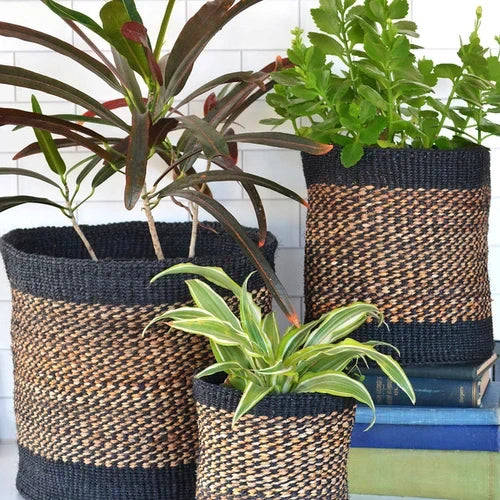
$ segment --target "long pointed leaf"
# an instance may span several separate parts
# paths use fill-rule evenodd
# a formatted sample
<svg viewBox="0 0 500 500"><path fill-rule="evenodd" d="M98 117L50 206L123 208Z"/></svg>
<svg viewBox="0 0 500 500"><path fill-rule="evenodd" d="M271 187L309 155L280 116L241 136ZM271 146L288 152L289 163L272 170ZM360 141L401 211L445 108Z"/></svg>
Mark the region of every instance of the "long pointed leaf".
<svg viewBox="0 0 500 500"><path fill-rule="evenodd" d="M6 108L0 108L0 126L9 124L14 125L23 125L48 131L49 132L61 135L73 140L77 144L85 147L98 155L102 158L109 160L111 156L108 152L98 146L95 142L76 133L67 126L59 123L52 119L48 120L46 116L21 110Z"/></svg>
<svg viewBox="0 0 500 500"><path fill-rule="evenodd" d="M33 128L33 130L40 146L40 148L50 169L58 175L63 175L66 171L66 165L60 153L50 132L37 128ZM31 99L33 112L42 115L42 110L35 96L33 94Z"/></svg>
<svg viewBox="0 0 500 500"><path fill-rule="evenodd" d="M194 319L189 319L172 321L170 324L173 328L189 333L206 337L211 340L220 345L227 346L239 346L243 343L244 338L233 330L229 324L216 318L198 318Z"/></svg>
<svg viewBox="0 0 500 500"><path fill-rule="evenodd" d="M288 318L290 322L298 326L300 323L296 312L285 289L272 268L260 251L255 243L253 242L239 223L221 204L201 193L188 190L174 190L168 195L187 199L199 205L213 215L240 246L242 250L247 256L253 264L271 293Z"/></svg>
<svg viewBox="0 0 500 500"><path fill-rule="evenodd" d="M241 288L237 283L228 276L222 268L218 267L211 267L201 266L190 263L183 263L172 266L156 275L151 279L151 283L153 283L160 278L171 275L184 274L194 274L203 277L208 281L220 287L231 291L236 296L240 296Z"/></svg>
<svg viewBox="0 0 500 500"><path fill-rule="evenodd" d="M55 207L64 210L64 207L55 202L48 199L39 197L23 195L18 195L16 196L0 197L0 213L6 210L22 204L31 203L47 205Z"/></svg>
<svg viewBox="0 0 500 500"><path fill-rule="evenodd" d="M171 196L170 191L173 189L178 190L196 186L203 183L231 181L244 182L268 188L300 203L307 206L307 202L297 194L275 182L268 179L241 171L212 171L194 174L177 180L158 192L154 195L162 198L167 196Z"/></svg>
<svg viewBox="0 0 500 500"><path fill-rule="evenodd" d="M246 385L245 389L237 407L234 414L232 421L233 427L241 417L247 413L260 401L268 394L271 392L272 388L270 387L263 387L258 385L251 381L248 381Z"/></svg>
<svg viewBox="0 0 500 500"><path fill-rule="evenodd" d="M140 197L144 186L146 175L147 163L149 155L149 134L151 123L150 112L142 113L135 111L132 114L132 126L126 161L125 207L129 210L133 209Z"/></svg>
<svg viewBox="0 0 500 500"><path fill-rule="evenodd" d="M14 167L2 167L0 170L0 175L16 175L30 177L47 183L55 187L59 187L58 184L51 179L37 172L25 169L18 168Z"/></svg>
<svg viewBox="0 0 500 500"><path fill-rule="evenodd" d="M231 371L238 370L245 370L239 363L235 362L223 362L221 363L216 363L206 368L197 374L195 378L200 378L205 377L219 373L224 372L226 373Z"/></svg>
<svg viewBox="0 0 500 500"><path fill-rule="evenodd" d="M100 36L102 38L109 41L103 29L92 19L88 16L80 12L66 7L58 3L53 0L42 0L52 11L62 18L68 20L76 21Z"/></svg>
<svg viewBox="0 0 500 500"><path fill-rule="evenodd" d="M64 41L50 35L26 27L8 23L0 22L0 36L10 37L37 44L48 48L75 61L98 76L114 89L121 93L123 89L111 71L102 63L85 52Z"/></svg>
<svg viewBox="0 0 500 500"><path fill-rule="evenodd" d="M188 20L176 41L169 56L165 71L165 82L167 99L176 95L183 89L192 70L194 63L207 44L220 29L235 16L243 10L259 2L261 0L241 0L232 8L235 0L214 0L204 4L196 14Z"/></svg>
<svg viewBox="0 0 500 500"><path fill-rule="evenodd" d="M250 133L238 134L231 136L226 136L226 142L239 142L256 144L302 151L314 155L322 155L327 153L332 150L333 146L324 144L318 143L306 138L296 136L292 134L288 134L279 132L262 132L258 133Z"/></svg>
<svg viewBox="0 0 500 500"><path fill-rule="evenodd" d="M0 65L0 83L42 91L55 96L60 97L83 107L94 112L98 116L107 120L114 125L124 130L128 131L129 127L124 121L108 110L96 100L75 88L60 81L26 69L5 65Z"/></svg>

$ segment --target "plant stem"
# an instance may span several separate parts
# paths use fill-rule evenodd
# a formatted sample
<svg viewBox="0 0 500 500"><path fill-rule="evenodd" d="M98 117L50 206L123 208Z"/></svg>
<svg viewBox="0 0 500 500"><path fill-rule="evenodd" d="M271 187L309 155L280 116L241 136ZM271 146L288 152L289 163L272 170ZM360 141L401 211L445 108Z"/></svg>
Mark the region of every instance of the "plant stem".
<svg viewBox="0 0 500 500"><path fill-rule="evenodd" d="M73 227L75 231L80 238L84 245L92 260L97 262L98 260L96 255L90 243L81 229L77 222L73 212L74 211L70 210L71 218Z"/></svg>
<svg viewBox="0 0 500 500"><path fill-rule="evenodd" d="M169 0L162 22L159 33L156 43L154 51L154 55L156 60L158 60L160 55L161 50L163 45L167 29L173 9L176 0Z"/></svg>
<svg viewBox="0 0 500 500"><path fill-rule="evenodd" d="M192 227L190 245L188 258L193 259L195 255L197 237L199 221L199 206L195 203L190 202L190 208L192 215Z"/></svg>
<svg viewBox="0 0 500 500"><path fill-rule="evenodd" d="M159 238L156 227L151 208L149 203L148 194L146 186L144 186L142 199L143 201L143 209L146 215L148 225L150 233L155 254L158 260L163 260L165 259L164 255Z"/></svg>
<svg viewBox="0 0 500 500"><path fill-rule="evenodd" d="M445 108L438 126L430 144L429 145L431 148L436 139L441 133L451 106L455 97L456 91L457 86L464 73L465 69L463 66L460 73L453 81L452 88L449 95L446 103Z"/></svg>

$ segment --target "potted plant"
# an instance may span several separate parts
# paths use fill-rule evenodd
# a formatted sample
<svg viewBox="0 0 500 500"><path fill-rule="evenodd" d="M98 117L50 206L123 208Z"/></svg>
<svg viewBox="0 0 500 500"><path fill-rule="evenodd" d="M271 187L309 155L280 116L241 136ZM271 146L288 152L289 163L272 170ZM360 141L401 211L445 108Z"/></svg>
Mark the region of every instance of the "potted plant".
<svg viewBox="0 0 500 500"><path fill-rule="evenodd" d="M378 338L395 345L401 352L401 364L476 363L489 357L493 349L491 299L487 269L487 233L490 196L489 152L484 145L489 136L500 136L500 126L495 118L500 111L500 50L483 48L478 35L482 11L478 7L474 29L467 42L461 42L457 63L434 64L430 59L417 59L413 40L418 36L416 24L406 19L408 8L407 0L368 0L363 3L352 0L321 1L311 12L319 32L309 33L310 46L306 45L297 29L288 56L294 66L272 76L279 83L266 99L280 116L263 122L276 126L291 120L298 136L314 138L337 146L320 160L303 153L303 163L309 197L305 267L307 319L315 319L336 305L362 300L379 304L391 329L374 331L374 325L366 325L356 333L358 339ZM450 93L441 101L436 86L446 79Z"/></svg>
<svg viewBox="0 0 500 500"><path fill-rule="evenodd" d="M73 227L16 230L1 238L1 248L13 294L12 330L15 378L15 403L20 461L17 485L21 493L33 499L70 500L107 499L192 499L194 495L194 463L196 447L195 411L191 396L190 375L212 359L207 341L182 334L168 338L159 329L147 343L140 336L143 326L167 304L187 304L190 300L181 279L149 286L149 279L166 266L184 261L223 266L238 283L255 268L260 272L250 285L261 307L270 310L271 294L282 296L273 268L276 239L267 233L262 203L255 187L260 184L300 200L296 195L274 183L242 172L237 165L237 142L253 142L325 153L330 147L285 134L237 134L231 127L242 111L274 85L269 73L289 62L278 60L257 72L236 72L214 79L184 98L178 98L201 51L220 28L258 0L233 2L218 0L207 3L187 22L167 56L161 53L174 0L167 2L161 29L154 48L133 0L113 0L103 5L98 22L53 0L44 2L88 45L94 56L45 33L6 23L0 23L0 35L36 43L76 61L109 84L123 97L104 104L64 82L18 67L0 65L0 83L44 91L88 110L77 115L46 116L35 97L32 112L0 107L0 124L34 128L37 140L18 153L17 158L43 153L47 166L47 175L23 169L0 169L2 175L28 176L54 188L55 198L30 195L0 198L0 212L27 202L54 206L67 216ZM79 227L74 213L109 178L123 174L125 208L142 203L147 222ZM239 181L250 196L259 220L258 230L243 228L222 205L211 197L210 182ZM156 224L153 215L165 198L186 199L194 224ZM60 151L76 145L89 153L85 161L67 166ZM209 92L203 116L185 115L183 105ZM145 184L151 156L160 156L166 165L152 184ZM89 39L88 29L110 43L113 62ZM198 225L198 205L214 215L220 223ZM279 302L293 322L299 321L290 303ZM131 122L119 118L114 109L128 107ZM139 78L147 89L146 97L140 90ZM178 141L173 140L173 132L182 132ZM201 170L194 162L204 160Z"/></svg>
<svg viewBox="0 0 500 500"><path fill-rule="evenodd" d="M154 278L189 273L199 275L219 289L229 290L239 300L239 319L227 306L223 298L204 281L197 279L185 281L196 306L168 310L154 319L151 325L166 321L173 330L209 338L216 363L199 372L194 380L194 395L197 406L200 446L197 468L196 498L206 500L233 498L314 498L342 500L348 498L346 463L354 417L355 400L363 402L375 410L372 399L361 381L357 365L368 359L373 360L414 401L413 389L399 364L390 357L377 351L378 342L361 343L347 337L370 318L380 325L384 317L373 304L355 303L332 310L318 319L300 326L290 326L281 337L274 313L264 314L247 289L250 275L241 287L220 268L180 264L165 270Z"/></svg>

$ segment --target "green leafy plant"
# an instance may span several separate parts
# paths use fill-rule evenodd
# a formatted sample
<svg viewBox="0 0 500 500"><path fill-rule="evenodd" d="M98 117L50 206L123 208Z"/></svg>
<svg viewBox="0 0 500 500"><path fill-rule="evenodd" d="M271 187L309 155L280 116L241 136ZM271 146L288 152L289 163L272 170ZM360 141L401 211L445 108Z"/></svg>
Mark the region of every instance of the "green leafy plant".
<svg viewBox="0 0 500 500"><path fill-rule="evenodd" d="M467 44L462 42L458 53L460 64L435 64L429 59L416 59L415 50L421 48L412 42L418 36L416 23L404 18L408 15L408 0L366 0L362 3L355 0L320 0L320 6L310 11L319 32L308 33L310 45L304 43L302 30L296 29L288 56L294 67L284 69L272 76L279 83L266 99L280 117L262 120L265 124L278 126L290 120L297 135L342 146L341 160L346 167L354 166L362 157L364 147L400 148L405 147L450 149L472 144L482 144L487 137L500 134L500 125L489 118L500 112L500 37L496 37L497 49L489 51L480 44L479 32L482 9L477 9L474 29ZM444 103L435 97L436 87L440 79L451 80L451 90Z"/></svg>
<svg viewBox="0 0 500 500"><path fill-rule="evenodd" d="M27 202L54 206L70 219L93 259L98 259L75 218L75 211L92 196L98 188L114 175L124 175L124 205L130 210L141 200L158 260L164 258L152 213L166 197L187 209L193 218L193 237L189 256L194 257L198 207L202 207L217 219L240 244L263 277L268 287L279 300L282 285L257 247L264 244L267 228L264 208L256 186L263 186L305 204L298 195L276 183L244 172L238 166L238 143L253 143L305 151L314 154L326 153L331 147L289 134L271 132L257 133L237 133L233 128L241 114L275 85L270 75L282 66L289 66L289 61L279 59L258 71L240 71L223 75L208 82L184 97L179 96L190 76L197 58L215 34L236 16L261 0L213 0L206 3L186 23L169 53L160 56L175 0L169 0L166 6L159 34L153 47L134 0L112 0L103 4L98 22L81 12L68 8L54 0L41 0L86 43L92 55L48 34L0 21L0 35L35 43L75 61L109 85L120 97L104 104L82 91L54 78L19 67L0 65L0 83L44 92L80 106L85 112L75 115L45 115L34 96L32 112L0 107L0 124L34 128L36 139L16 155L15 160L43 152L48 168L58 175L56 180L26 169L0 169L0 174L29 176L58 189L65 203L41 197L24 195L0 198L0 212ZM248 194L256 213L259 229L258 246L251 240L238 222L222 204L213 199L209 186L213 182L238 181ZM60 149L78 146L89 152L86 159L74 165L65 165ZM152 184L145 183L149 160L154 156L161 157L166 167ZM184 114L185 106L207 94L203 116ZM112 62L87 35L91 31L109 44L113 57ZM292 320L297 320L291 303L278 302ZM128 107L130 120L125 121L116 114L115 109ZM97 133L92 126L109 132ZM181 132L177 141L171 135ZM139 83L147 89L145 96ZM194 163L203 159L202 167Z"/></svg>
<svg viewBox="0 0 500 500"><path fill-rule="evenodd" d="M233 425L267 395L273 393L306 392L317 392L356 399L366 404L374 411L372 398L362 383L357 363L369 359L377 363L387 376L403 390L414 403L415 396L411 385L399 364L391 356L380 353L375 347L388 344L380 342L361 343L347 337L370 317L382 324L383 316L374 305L360 302L335 309L316 320L300 326L290 326L281 337L274 312L264 315L246 288L251 274L241 287L220 268L199 266L188 263L174 266L157 275L154 280L173 274L183 273L199 275L209 282L233 293L239 300L239 319L230 309L222 297L206 283L198 279L185 281L196 306L170 310L156 317L146 328L157 322L166 320L172 328L208 338L217 362L196 375L202 377L222 372L227 374L226 384L243 392L242 396L233 418Z"/></svg>

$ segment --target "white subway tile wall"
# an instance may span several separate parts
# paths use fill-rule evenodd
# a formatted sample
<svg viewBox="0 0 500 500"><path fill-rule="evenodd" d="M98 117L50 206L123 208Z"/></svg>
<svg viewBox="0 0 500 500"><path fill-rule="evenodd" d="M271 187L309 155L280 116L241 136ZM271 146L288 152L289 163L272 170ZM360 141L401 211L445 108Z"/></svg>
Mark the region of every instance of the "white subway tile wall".
<svg viewBox="0 0 500 500"><path fill-rule="evenodd" d="M216 75L242 69L258 69L274 59L276 55L284 55L290 39L290 30L298 25L307 30L315 29L308 11L317 4L317 0L264 0L240 16L217 35L199 61L186 91ZM418 43L427 48L422 52L439 61L452 57L458 46L459 34L465 36L471 30L476 4L481 3L484 9L484 31L489 43L498 27L496 21L500 16L499 0L412 0L411 16L418 24L422 35ZM298 310L303 312L303 253L306 209L267 190L262 190L269 219L269 227L278 237L280 244L277 261L277 270ZM15 64L79 86L98 99L112 99L116 95L92 75L69 60L50 53L45 48L11 38L1 38L0 43L0 64ZM304 195L306 191L298 153L248 145L241 151L240 162L245 171L267 176ZM0 440L15 439L15 428L12 400L12 369L9 332L10 308L10 292L3 266L0 265ZM73 35L70 29L37 0L0 0L3 21L21 24L45 31L83 48L82 42ZM496 334L500 339L500 225L497 219L500 208L500 140L492 143L492 171L493 193L490 240L490 266L492 286L495 298L494 306ZM121 205L122 185L119 177L105 187L79 211L78 217L81 223L99 223L141 218L140 210L126 213ZM31 227L39 225L61 225L66 223L62 215L50 208L31 207L26 205L0 215L0 235L16 227ZM247 197L238 186L223 184L214 189L217 195L243 224L255 225L255 219ZM17 166L12 155L33 139L32 131L24 130L13 133L6 127L0 127L0 166ZM3 175L0 185L0 196L26 193L51 194L33 180L10 178ZM198 0L178 0L172 16L171 31L167 41L171 44L184 22L203 4ZM161 0L137 0L139 9L150 29L150 35L156 36L165 2ZM30 91L0 85L0 105L29 109ZM258 121L273 114L264 102L260 102L239 120L248 130L265 129ZM36 93L46 113L70 113L76 111L75 107L43 93ZM158 219L167 221L188 220L186 212L172 203L165 203L157 215ZM102 5L102 0L74 0L61 3L95 16ZM41 157L17 161L18 166L41 171ZM82 153L75 150L66 153L68 160L75 162L82 158ZM192 105L191 112L200 112L202 101Z"/></svg>

